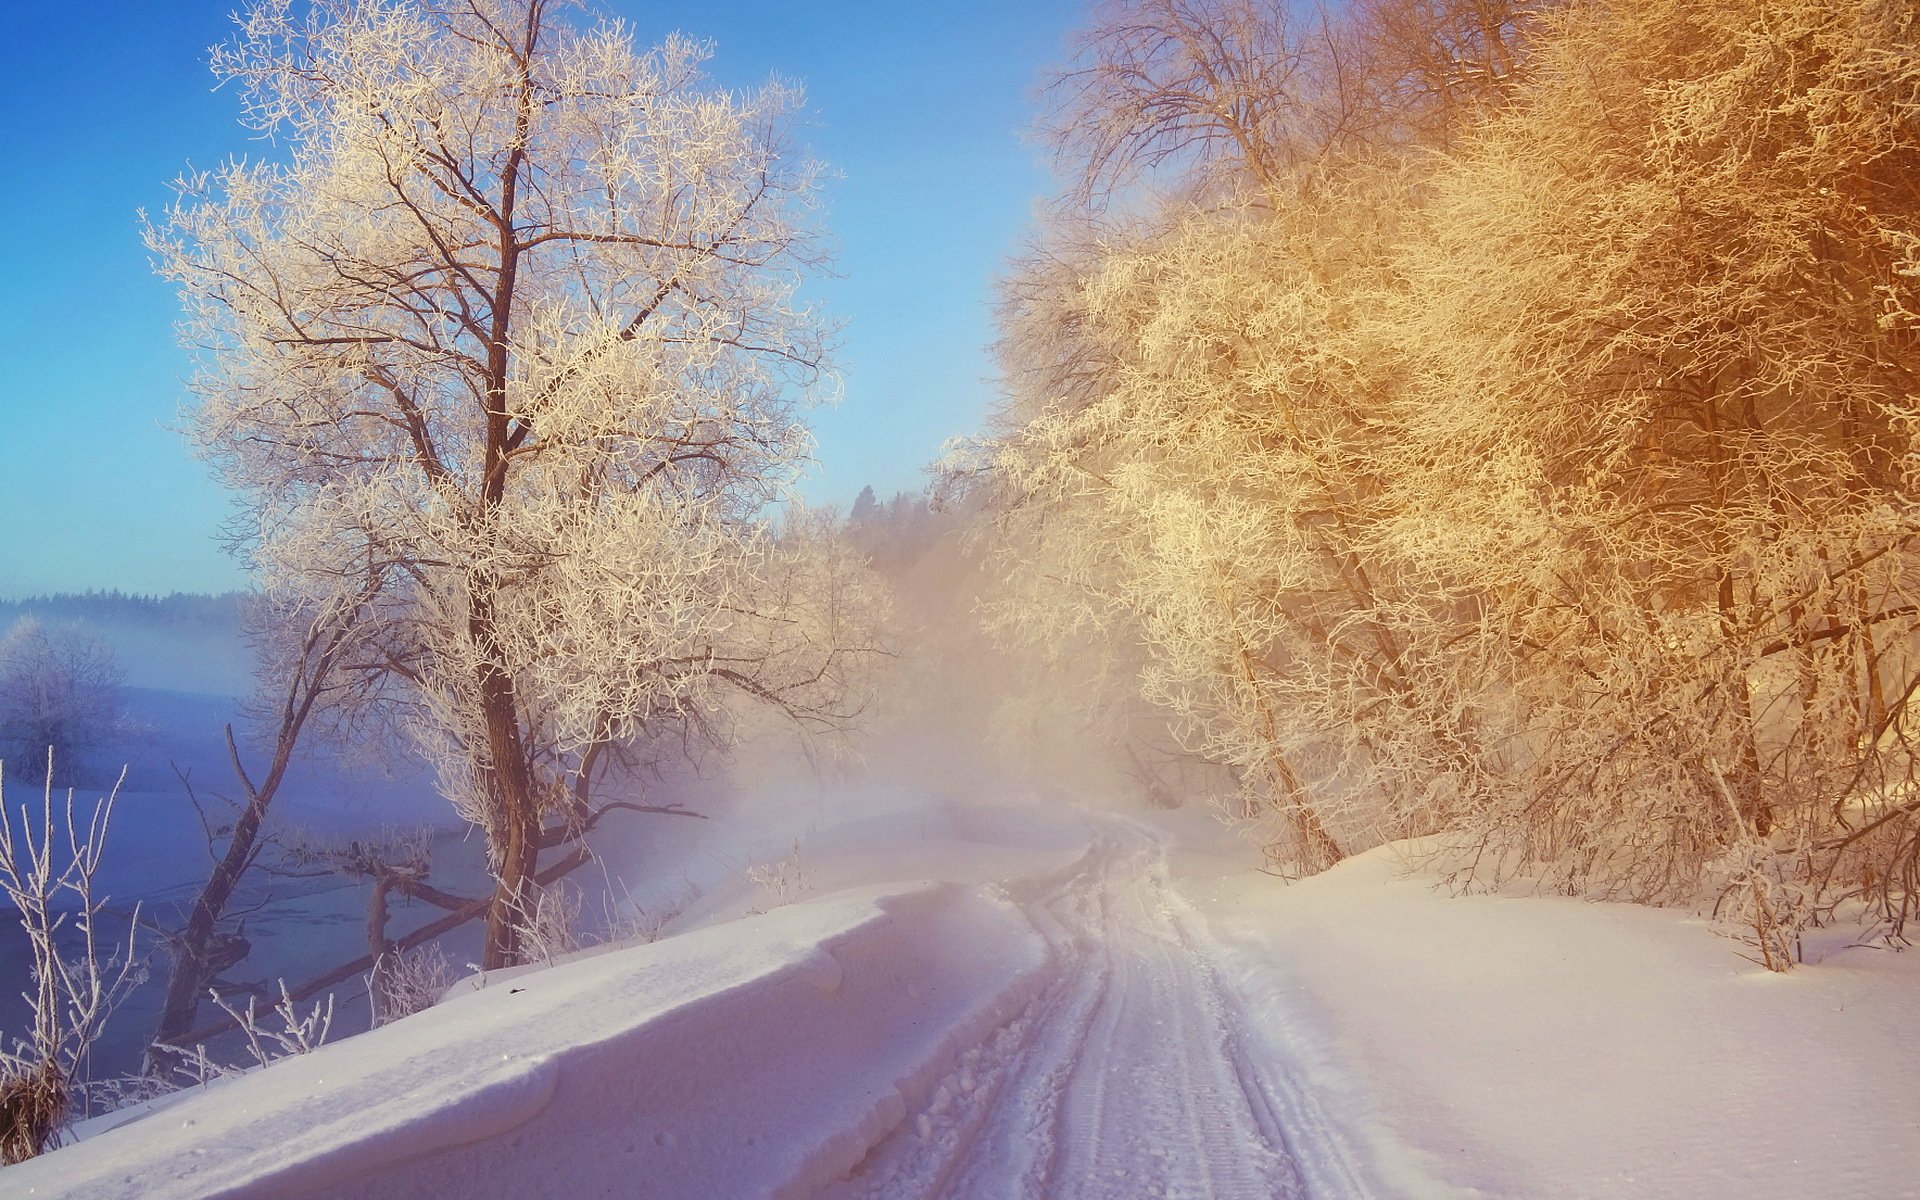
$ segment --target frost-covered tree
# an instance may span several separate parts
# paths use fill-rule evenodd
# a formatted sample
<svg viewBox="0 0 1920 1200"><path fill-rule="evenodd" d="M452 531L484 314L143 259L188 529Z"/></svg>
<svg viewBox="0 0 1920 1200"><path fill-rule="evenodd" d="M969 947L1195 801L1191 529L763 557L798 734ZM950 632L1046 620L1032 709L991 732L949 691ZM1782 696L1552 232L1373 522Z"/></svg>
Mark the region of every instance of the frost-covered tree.
<svg viewBox="0 0 1920 1200"><path fill-rule="evenodd" d="M203 354L191 432L257 516L248 545L265 587L293 614L343 595L375 595L361 657L338 670L361 681L361 707L406 730L438 766L445 794L486 833L499 884L489 916L488 965L515 957L515 912L530 911L541 851L573 841L599 817L588 789L636 739L687 722L720 737L729 694L774 704L802 720L840 720L850 669L867 640L866 599L848 561L815 536L775 537L762 515L789 485L808 445L797 407L823 376L824 325L793 293L818 254L809 223L818 171L782 138L799 95L785 85L729 94L702 83L706 47L677 37L643 53L614 21L578 29L554 18L548 0L320 0L308 6L264 0L213 58L216 74L244 96L248 123L288 147L284 161L239 162L182 180L182 201L147 233L163 273L182 288L188 342Z"/></svg>
<svg viewBox="0 0 1920 1200"><path fill-rule="evenodd" d="M1400 256L1407 286L1386 318L1410 367L1394 478L1404 516L1384 544L1442 587L1473 598L1480 617L1451 643L1455 674L1478 673L1504 706L1510 771L1477 796L1471 825L1530 868L1546 862L1566 884L1659 899L1690 894L1706 865L1731 854L1736 879L1778 855L1805 895L1832 881L1833 855L1876 843L1889 855L1856 877L1912 883L1908 700L1918 685L1913 433L1920 387L1920 109L1920 19L1908 5L1780 0L1627 0L1603 6L1571 5L1547 17L1519 100L1467 138L1433 185L1424 232Z"/></svg>
<svg viewBox="0 0 1920 1200"><path fill-rule="evenodd" d="M1920 893L1910 722L1920 628L1912 451L1916 412L1920 21L1906 5L1793 0L1619 0L1608 5L1372 0L1316 40L1283 7L1246 0L1135 0L1101 7L1056 132L1084 200L1139 166L1193 176L1122 220L1056 224L1010 287L1007 321L1009 404L975 469L995 487L1009 581L1000 620L1039 646L1102 643L1197 750L1236 769L1258 808L1295 818L1281 852L1310 867L1370 838L1440 826L1468 832L1475 872L1526 871L1559 887L1654 900L1716 895L1775 965L1800 921L1864 889L1897 933ZM1303 137L1333 113L1360 115L1336 137Z"/></svg>
<svg viewBox="0 0 1920 1200"><path fill-rule="evenodd" d="M88 752L113 734L122 720L124 675L109 644L76 624L48 624L31 615L18 618L0 641L0 753L17 779L44 783L50 754L57 770L77 770Z"/></svg>
<svg viewBox="0 0 1920 1200"><path fill-rule="evenodd" d="M1143 170L1190 179L1136 213L1085 220L1060 215L1008 286L1002 350L1010 396L995 436L975 464L995 492L1008 586L992 611L998 627L1046 654L1099 647L1115 667L1105 678L1163 712L1186 748L1237 775L1242 813L1278 864L1317 870L1388 832L1420 828L1430 787L1396 788L1387 744L1442 762L1460 756L1452 733L1407 721L1406 705L1421 689L1387 616L1392 574L1366 558L1361 544L1382 492L1370 455L1393 434L1381 405L1395 372L1371 339L1401 207L1419 175L1380 148L1400 137L1393 118L1368 98L1367 30L1326 13L1305 21L1289 6L1257 0L1138 0L1101 6L1075 65L1055 87L1054 141L1073 175L1070 196L1091 202ZM1109 711L1134 710L1116 693Z"/></svg>
<svg viewBox="0 0 1920 1200"><path fill-rule="evenodd" d="M1006 315L1011 400L1002 432L988 450L1012 584L992 611L1001 627L1057 652L1101 640L1144 698L1172 718L1189 748L1239 775L1247 815L1276 860L1318 870L1378 836L1379 740L1406 738L1400 700L1411 687L1396 633L1380 619L1391 579L1362 556L1359 538L1378 501L1372 448L1388 434L1374 397L1385 384L1360 330L1386 263L1385 210L1366 207L1352 191L1324 186L1280 214L1251 209L1188 213L1174 226L1103 247L1097 260L1067 272L1030 269Z"/></svg>

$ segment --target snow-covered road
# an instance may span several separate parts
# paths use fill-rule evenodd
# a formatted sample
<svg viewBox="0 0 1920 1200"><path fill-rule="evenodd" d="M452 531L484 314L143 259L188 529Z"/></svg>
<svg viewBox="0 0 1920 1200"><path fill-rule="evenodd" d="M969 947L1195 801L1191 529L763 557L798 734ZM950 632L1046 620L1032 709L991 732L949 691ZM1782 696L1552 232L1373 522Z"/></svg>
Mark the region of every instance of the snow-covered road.
<svg viewBox="0 0 1920 1200"><path fill-rule="evenodd" d="M1050 945L1052 977L1012 1020L960 1055L957 1065L848 1178L822 1191L822 1200L941 1197L987 1200L1040 1197L1128 1200L1152 1197L1231 1200L1304 1196L1275 1113L1274 1093L1257 1071L1235 1000L1223 988L1168 887L1163 850L1144 830L1122 820L1102 820L1096 843L1072 872L1013 892Z"/></svg>
<svg viewBox="0 0 1920 1200"><path fill-rule="evenodd" d="M650 945L609 948L543 971L502 973L426 1012L258 1072L164 1100L147 1117L7 1172L10 1195L84 1198L339 1198L586 1196L854 1200L930 1198L1332 1198L1365 1194L1327 1183L1328 1140L1316 1133L1311 1092L1279 1074L1248 1029L1198 918L1168 880L1165 834L1121 815L974 807L929 809L814 838L822 895L745 919L726 919ZM1296 1162L1286 1139L1299 1133L1306 1152Z"/></svg>
<svg viewBox="0 0 1920 1200"><path fill-rule="evenodd" d="M0 1173L0 1196L50 1200L488 1200L543 1196L723 1200L1279 1197L1317 1200L1909 1196L1920 1173L1910 1055L1903 1052L1920 980L1915 955L1827 945L1823 961L1783 978L1744 965L1688 914L1533 897L1445 895L1384 848L1288 888L1275 888L1203 813L1133 813L857 794L799 815L773 806L714 832L754 843L739 854L682 854L627 870L640 881L703 869L704 904L659 942L598 948L548 969L498 973L407 1020L123 1114L128 1123ZM785 861L800 884L780 905L744 868Z"/></svg>

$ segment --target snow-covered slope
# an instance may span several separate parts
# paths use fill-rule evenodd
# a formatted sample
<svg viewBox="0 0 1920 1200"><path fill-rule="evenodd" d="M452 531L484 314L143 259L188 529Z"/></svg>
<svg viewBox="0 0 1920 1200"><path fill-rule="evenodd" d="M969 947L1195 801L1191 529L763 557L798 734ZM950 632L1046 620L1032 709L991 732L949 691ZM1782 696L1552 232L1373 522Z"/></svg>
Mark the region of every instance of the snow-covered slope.
<svg viewBox="0 0 1920 1200"><path fill-rule="evenodd" d="M425 1014L162 1105L146 1117L0 1175L8 1197L518 1196L1099 1198L1308 1197L1874 1197L1917 1194L1920 1113L1906 1040L1920 1000L1920 957L1833 947L1820 965L1770 977L1685 914L1553 899L1449 896L1401 875L1391 847L1291 887L1262 874L1199 813L1154 817L849 794L806 817L780 806L761 825L677 822L656 832L712 841L680 862L713 867L665 941L593 952L547 970L500 973ZM741 877L741 863L777 859L797 837L806 863L800 901L742 917L775 899Z"/></svg>
<svg viewBox="0 0 1920 1200"><path fill-rule="evenodd" d="M1920 1013L1920 955L1830 943L1823 961L1780 976L1740 959L1737 946L1684 912L1538 896L1450 896L1430 879L1404 876L1397 848L1390 845L1287 888L1226 858L1182 860L1185 889L1223 943L1222 956L1280 1062L1310 1083L1374 1195L1789 1200L1920 1196L1920 1088L1915 1088L1912 1031Z"/></svg>
<svg viewBox="0 0 1920 1200"><path fill-rule="evenodd" d="M978 1038L1018 1004L1044 958L1044 947L1012 905L952 884L836 897L502 981L402 1022L211 1088L119 1129L7 1171L9 1195L87 1198L336 1195L346 1197L636 1195L701 1198L805 1193L853 1166L873 1138L897 1121L933 1064L950 1060L955 1042Z"/></svg>

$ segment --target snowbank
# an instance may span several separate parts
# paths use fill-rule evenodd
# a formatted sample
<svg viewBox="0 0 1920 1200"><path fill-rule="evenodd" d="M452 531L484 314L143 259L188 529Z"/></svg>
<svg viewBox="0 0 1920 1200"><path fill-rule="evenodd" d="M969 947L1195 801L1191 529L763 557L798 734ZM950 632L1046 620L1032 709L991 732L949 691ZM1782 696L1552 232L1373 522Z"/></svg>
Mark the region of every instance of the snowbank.
<svg viewBox="0 0 1920 1200"><path fill-rule="evenodd" d="M8 1195L26 1197L265 1197L291 1194L350 1197L607 1195L701 1198L805 1194L851 1167L966 1045L977 1041L1029 997L1046 962L1046 946L1017 908L978 889L933 883L838 896L493 983L417 1016L196 1094L136 1122L6 1171Z"/></svg>
<svg viewBox="0 0 1920 1200"><path fill-rule="evenodd" d="M523 1196L804 1197L844 1176L899 1129L940 1152L942 1083L1039 1028L1062 996L1059 939L1094 950L1108 910L1159 909L1161 892L1085 868L1128 818L847 792L817 807L754 806L727 822L667 822L631 853L689 896L666 941L598 952L543 971L504 973L422 1015L164 1104L146 1117L0 1175L7 1197ZM1785 977L1766 974L1685 913L1539 897L1453 897L1401 872L1392 846L1290 887L1247 867L1249 854L1198 813L1147 818L1177 883L1165 946L1143 933L1125 945L1197 964L1232 984L1197 1027L1257 1028L1233 1043L1271 1060L1251 1064L1310 1195L1341 1197L1870 1197L1915 1195L1920 1169L1920 1094L1912 1086L1911 1021L1920 1008L1920 956L1827 944L1822 961ZM1006 1078L1141 1078L1143 1113L1166 1074L1109 1071L1072 1036L1051 1060L1008 1051ZM781 862L797 841L800 902L742 918L777 899L745 872ZM1031 1106L978 1120L1032 1140ZM1046 924L1059 905L1086 907L1084 928ZM1118 1020L1103 982L1083 1006ZM1108 900L1074 890L1084 874ZM902 874L947 882L897 885Z"/></svg>
<svg viewBox="0 0 1920 1200"><path fill-rule="evenodd" d="M1913 1086L1912 1022L1920 1009L1920 954L1838 947L1821 962L1782 976L1748 965L1700 920L1675 911L1543 897L1451 897L1427 880L1403 877L1392 846L1290 887L1219 856L1182 858L1182 889L1205 916L1254 1018L1299 1084L1312 1093L1370 1195L1642 1198L1884 1197L1920 1195L1920 1091Z"/></svg>

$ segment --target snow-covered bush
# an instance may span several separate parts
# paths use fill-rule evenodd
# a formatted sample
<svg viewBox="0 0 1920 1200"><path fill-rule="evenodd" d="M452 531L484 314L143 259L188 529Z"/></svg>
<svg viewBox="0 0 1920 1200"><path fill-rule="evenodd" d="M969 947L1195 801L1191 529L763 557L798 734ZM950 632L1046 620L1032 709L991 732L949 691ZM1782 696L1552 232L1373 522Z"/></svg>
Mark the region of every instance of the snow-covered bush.
<svg viewBox="0 0 1920 1200"><path fill-rule="evenodd" d="M800 843L796 840L789 855L781 859L753 866L745 872L747 881L763 889L774 907L783 906L812 891L815 885L803 862Z"/></svg>
<svg viewBox="0 0 1920 1200"><path fill-rule="evenodd" d="M1779 852L1771 845L1752 837L1735 842L1721 857L1708 865L1708 879L1719 884L1719 897L1713 911L1716 930L1748 946L1748 957L1771 972L1786 972L1801 960L1801 933L1815 921L1815 891L1804 880L1805 861Z"/></svg>

